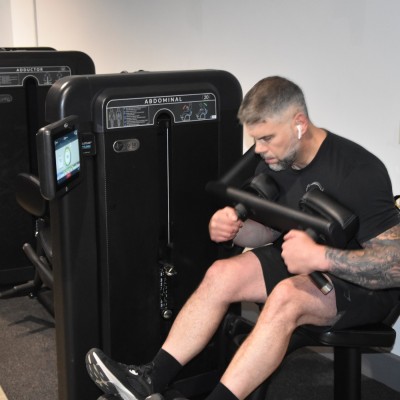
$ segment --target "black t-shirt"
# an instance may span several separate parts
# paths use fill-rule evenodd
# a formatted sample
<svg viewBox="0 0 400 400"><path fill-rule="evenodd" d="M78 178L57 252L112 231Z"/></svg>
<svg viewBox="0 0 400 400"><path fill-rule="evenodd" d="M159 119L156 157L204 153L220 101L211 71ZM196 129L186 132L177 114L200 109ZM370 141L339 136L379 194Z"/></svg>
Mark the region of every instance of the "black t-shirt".
<svg viewBox="0 0 400 400"><path fill-rule="evenodd" d="M301 170L288 169L280 171L273 171L262 160L256 169L256 173L266 173L272 177L279 187L279 196L277 202L295 209L299 209L299 202L302 197L314 184L327 194L358 216L360 224L356 237L357 241L361 243L373 238L400 222L400 216L394 205L391 182L385 166L377 157L356 143L332 133L328 132L327 136L311 163Z"/></svg>

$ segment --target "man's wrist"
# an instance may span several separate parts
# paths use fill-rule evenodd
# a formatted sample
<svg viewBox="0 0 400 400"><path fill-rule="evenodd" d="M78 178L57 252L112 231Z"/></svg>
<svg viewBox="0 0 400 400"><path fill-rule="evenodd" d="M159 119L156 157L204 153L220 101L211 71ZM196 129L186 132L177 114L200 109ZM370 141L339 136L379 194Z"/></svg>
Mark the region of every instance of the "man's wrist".
<svg viewBox="0 0 400 400"><path fill-rule="evenodd" d="M322 255L320 267L320 271L323 272L329 272L330 270L331 265L330 260L328 256L328 247L323 245L321 245Z"/></svg>

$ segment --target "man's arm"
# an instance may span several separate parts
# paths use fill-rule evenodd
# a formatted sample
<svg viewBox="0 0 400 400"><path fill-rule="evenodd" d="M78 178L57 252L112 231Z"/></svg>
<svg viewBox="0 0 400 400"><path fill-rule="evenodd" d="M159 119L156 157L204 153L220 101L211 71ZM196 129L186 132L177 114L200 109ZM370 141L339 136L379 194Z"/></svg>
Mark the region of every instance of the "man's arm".
<svg viewBox="0 0 400 400"><path fill-rule="evenodd" d="M292 230L285 235L282 247L282 256L290 272L296 274L308 274L314 271L328 272L338 277L353 283L372 289L382 289L396 287L400 287L400 226L399 224L363 244L363 249L357 250L342 250L333 248L315 243L304 231Z"/></svg>
<svg viewBox="0 0 400 400"><path fill-rule="evenodd" d="M400 224L388 230L363 244L363 249L354 251L343 251L327 247L325 256L329 263L328 271L338 277L371 289L381 289L395 287L400 287Z"/></svg>
<svg viewBox="0 0 400 400"><path fill-rule="evenodd" d="M264 245L273 241L281 234L252 220L240 221L234 208L230 207L226 207L219 210L212 216L209 225L210 238L217 243L233 240L236 245L243 247L256 247Z"/></svg>

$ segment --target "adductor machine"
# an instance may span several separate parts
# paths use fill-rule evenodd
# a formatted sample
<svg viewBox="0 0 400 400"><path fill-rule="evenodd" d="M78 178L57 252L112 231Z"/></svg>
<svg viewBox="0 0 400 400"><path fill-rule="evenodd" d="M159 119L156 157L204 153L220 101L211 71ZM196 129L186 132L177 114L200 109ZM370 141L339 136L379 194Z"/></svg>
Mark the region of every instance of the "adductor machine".
<svg viewBox="0 0 400 400"><path fill-rule="evenodd" d="M33 186L29 184L21 185L19 174L29 175L33 180L37 178L37 164L35 136L39 128L46 124L45 113L45 99L49 89L56 80L66 76L95 73L95 67L92 60L87 54L77 51L57 51L51 48L35 47L37 48L0 48L0 214L0 284L3 289L12 285L18 285L11 289L0 292L0 298L31 292L35 295L39 295L40 284L35 270L21 248L24 243L35 243L34 234L38 215L34 211L38 211L37 203L27 196L23 206L15 201L16 195L21 198L17 192L22 193L22 198ZM30 281L35 277L37 284Z"/></svg>
<svg viewBox="0 0 400 400"><path fill-rule="evenodd" d="M60 79L50 88L46 100L46 120L51 124L39 130L37 137L39 172L42 195L49 200L53 250L54 300L60 399L76 400L97 398L99 392L86 373L84 356L91 347L100 347L113 358L126 363L145 363L153 357L164 340L174 318L186 300L200 282L207 268L216 258L229 256L235 250L216 245L208 237L208 222L216 207L213 196L205 192L206 183L217 179L227 171L242 154L242 131L235 117L242 98L241 86L232 75L223 71L204 70L171 72L141 72L106 75L74 76ZM207 348L185 370L177 382L189 397L209 390L215 383L222 363L217 334Z"/></svg>

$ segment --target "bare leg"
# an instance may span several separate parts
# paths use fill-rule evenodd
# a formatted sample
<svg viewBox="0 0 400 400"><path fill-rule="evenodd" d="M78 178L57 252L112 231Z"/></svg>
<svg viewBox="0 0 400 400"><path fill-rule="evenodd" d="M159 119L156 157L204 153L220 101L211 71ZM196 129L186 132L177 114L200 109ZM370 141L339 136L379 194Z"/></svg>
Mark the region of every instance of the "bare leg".
<svg viewBox="0 0 400 400"><path fill-rule="evenodd" d="M202 350L210 340L221 322L230 304L234 302L247 301L264 302L266 298L266 292L263 275L258 258L251 251L226 260L221 260L214 263L207 272L205 277L198 288L188 300L178 315L162 348L177 359L183 366Z"/></svg>
<svg viewBox="0 0 400 400"><path fill-rule="evenodd" d="M269 297L252 332L237 352L222 378L221 382L227 387L240 399L244 399L260 384L271 375L280 364L286 352L290 338L295 328L303 324L326 325L333 323L336 318L336 304L334 291L325 296L317 289L307 276L297 276L281 282L274 290Z"/></svg>

